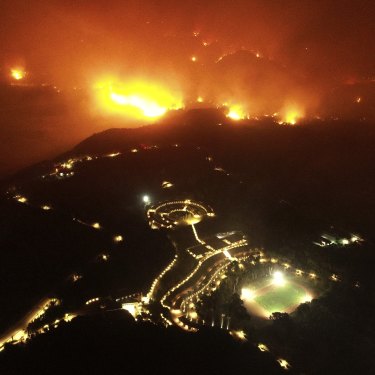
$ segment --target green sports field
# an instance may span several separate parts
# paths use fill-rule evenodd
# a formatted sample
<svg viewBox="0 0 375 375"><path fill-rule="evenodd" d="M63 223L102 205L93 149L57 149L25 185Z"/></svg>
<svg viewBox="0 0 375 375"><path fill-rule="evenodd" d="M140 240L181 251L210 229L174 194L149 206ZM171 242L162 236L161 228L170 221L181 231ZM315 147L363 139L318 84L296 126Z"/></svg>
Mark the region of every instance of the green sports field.
<svg viewBox="0 0 375 375"><path fill-rule="evenodd" d="M254 298L254 301L270 314L274 312L285 312L290 308L302 302L306 294L305 290L301 287L292 283L288 283L283 286L274 286L268 291Z"/></svg>

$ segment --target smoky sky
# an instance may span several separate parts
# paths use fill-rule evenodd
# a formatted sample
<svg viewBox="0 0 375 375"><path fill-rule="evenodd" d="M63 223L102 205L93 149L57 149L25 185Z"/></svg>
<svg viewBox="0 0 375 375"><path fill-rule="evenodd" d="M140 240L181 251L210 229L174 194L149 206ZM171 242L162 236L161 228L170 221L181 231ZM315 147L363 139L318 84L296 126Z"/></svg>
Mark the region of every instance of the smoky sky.
<svg viewBox="0 0 375 375"><path fill-rule="evenodd" d="M159 0L148 1L124 0L0 0L0 161L0 172L10 170L62 151L92 133L114 126L139 126L131 119L124 124L123 119L96 116L96 97L91 89L97 80L108 75L113 75L124 81L138 77L144 80L157 81L183 98L185 103L193 103L198 96L204 97L209 106L227 102L241 105L252 116L284 111L296 105L302 115L365 118L375 118L374 105L375 54L374 49L374 1L349 0L203 0L199 1ZM12 82L9 74L11 67L23 67L27 72L25 83L37 89L42 82L60 89L51 96L48 90L42 95L25 99L15 87L14 97L10 97L2 84ZM71 89L76 86L84 88L78 92ZM192 63L191 56L198 58Z"/></svg>
<svg viewBox="0 0 375 375"><path fill-rule="evenodd" d="M374 75L374 3L370 1L323 0L215 1L176 1L166 0L144 1L79 0L69 1L38 1L2 0L0 15L1 19L0 48L3 69L8 64L23 63L36 79L43 80L51 79L64 83L83 83L93 75L107 70L122 73L153 74L178 76L186 74L188 57L192 55L221 55L242 48L261 52L263 56L279 62L301 74L341 79ZM202 53L201 41L209 43L207 50ZM198 39L191 36L193 32L200 32Z"/></svg>

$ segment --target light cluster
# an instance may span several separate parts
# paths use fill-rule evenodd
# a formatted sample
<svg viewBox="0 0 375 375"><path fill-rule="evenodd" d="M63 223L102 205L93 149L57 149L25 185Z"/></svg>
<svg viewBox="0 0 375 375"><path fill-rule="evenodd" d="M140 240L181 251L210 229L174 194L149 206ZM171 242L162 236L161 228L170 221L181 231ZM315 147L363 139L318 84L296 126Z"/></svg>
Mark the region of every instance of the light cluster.
<svg viewBox="0 0 375 375"><path fill-rule="evenodd" d="M168 264L165 268L158 276L153 282L151 286L150 290L147 295L147 296L151 301L153 298L154 292L157 285L160 281L160 280L165 274L166 273L171 270L177 261L178 258L177 253L171 263Z"/></svg>
<svg viewBox="0 0 375 375"><path fill-rule="evenodd" d="M190 225L195 224L202 220L205 216L211 217L215 215L211 207L188 199L183 200L169 201L154 205L147 210L147 215L151 228L155 229L166 228L171 229L180 225Z"/></svg>
<svg viewBox="0 0 375 375"><path fill-rule="evenodd" d="M288 361L284 360L286 359L278 358L280 359L277 359L278 364L279 362L280 367L281 367L286 370L290 369L291 366Z"/></svg>
<svg viewBox="0 0 375 375"><path fill-rule="evenodd" d="M324 233L326 234L322 234L320 240L312 243L318 246L323 247L344 247L355 244L359 244L363 242L365 240L362 238L357 234L355 234L351 233L349 236L345 237L337 237L330 234Z"/></svg>
<svg viewBox="0 0 375 375"><path fill-rule="evenodd" d="M50 298L44 300L37 308L32 314L32 315L27 317L26 321L22 321L22 327L17 327L10 333L0 341L0 353L4 349L4 345L8 343L17 343L25 341L28 339L27 325L42 317L50 307L60 304L59 300L55 298Z"/></svg>
<svg viewBox="0 0 375 375"><path fill-rule="evenodd" d="M85 302L85 305L89 305L95 303L99 301L99 297L95 297L97 298L93 298Z"/></svg>

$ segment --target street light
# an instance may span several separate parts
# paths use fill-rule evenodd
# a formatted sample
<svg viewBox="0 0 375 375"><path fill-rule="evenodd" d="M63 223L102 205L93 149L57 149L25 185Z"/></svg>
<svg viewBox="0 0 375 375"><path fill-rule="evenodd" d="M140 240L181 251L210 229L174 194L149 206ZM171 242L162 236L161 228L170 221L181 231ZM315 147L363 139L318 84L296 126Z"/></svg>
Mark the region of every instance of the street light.
<svg viewBox="0 0 375 375"><path fill-rule="evenodd" d="M143 197L143 201L146 205L147 204L150 202L150 197L148 195L144 195Z"/></svg>

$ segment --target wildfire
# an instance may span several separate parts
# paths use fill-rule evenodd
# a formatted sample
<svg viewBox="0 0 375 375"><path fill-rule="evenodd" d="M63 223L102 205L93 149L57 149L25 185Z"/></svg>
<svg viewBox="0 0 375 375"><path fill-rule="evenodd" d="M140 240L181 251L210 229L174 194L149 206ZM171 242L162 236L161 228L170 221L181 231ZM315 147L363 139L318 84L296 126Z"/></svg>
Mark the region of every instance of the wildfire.
<svg viewBox="0 0 375 375"><path fill-rule="evenodd" d="M298 121L302 118L303 118L304 114L302 110L296 107L287 107L283 112L284 114L281 121L280 120L279 124L296 125Z"/></svg>
<svg viewBox="0 0 375 375"><path fill-rule="evenodd" d="M16 80L21 80L26 76L26 72L21 68L12 68L10 72L11 77Z"/></svg>
<svg viewBox="0 0 375 375"><path fill-rule="evenodd" d="M243 108L241 106L237 105L232 105L234 106L229 107L229 111L226 116L231 119L237 121L238 121L247 117L245 112Z"/></svg>
<svg viewBox="0 0 375 375"><path fill-rule="evenodd" d="M157 85L144 82L130 82L126 83L114 82L109 80L96 85L96 91L100 106L107 112L143 119L144 118L155 118L163 116L169 109L178 109L182 107L182 100L164 88Z"/></svg>
<svg viewBox="0 0 375 375"><path fill-rule="evenodd" d="M122 106L128 106L140 109L143 113L145 117L158 117L164 115L167 110L167 108L159 105L156 103L137 95L128 95L130 96L118 94L113 92L109 95L113 102Z"/></svg>

